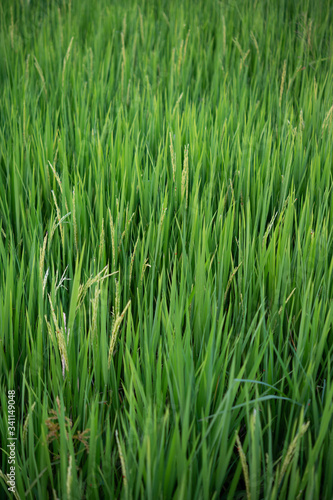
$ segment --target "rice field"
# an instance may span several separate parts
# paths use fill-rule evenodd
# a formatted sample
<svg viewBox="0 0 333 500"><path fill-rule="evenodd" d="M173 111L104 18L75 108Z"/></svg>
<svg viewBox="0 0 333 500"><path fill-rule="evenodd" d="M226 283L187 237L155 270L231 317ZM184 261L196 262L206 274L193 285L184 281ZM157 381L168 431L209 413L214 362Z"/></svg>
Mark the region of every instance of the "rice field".
<svg viewBox="0 0 333 500"><path fill-rule="evenodd" d="M181 1L14 0L0 4L0 474L0 498L69 500L74 499L252 499L333 499L333 194L333 6L329 0Z"/></svg>

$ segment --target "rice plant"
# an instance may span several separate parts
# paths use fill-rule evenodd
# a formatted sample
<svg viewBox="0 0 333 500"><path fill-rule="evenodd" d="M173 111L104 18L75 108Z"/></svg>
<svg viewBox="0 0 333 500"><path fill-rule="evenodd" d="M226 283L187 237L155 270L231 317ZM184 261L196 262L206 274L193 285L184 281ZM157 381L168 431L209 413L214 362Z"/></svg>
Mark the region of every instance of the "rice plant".
<svg viewBox="0 0 333 500"><path fill-rule="evenodd" d="M32 499L252 499L331 499L333 490L333 341L333 194L333 11L331 2L290 1L152 1L63 0L43 2L15 0L0 4L0 424L1 446L0 471L1 498ZM15 391L14 420L9 417L8 391ZM9 428L15 428L15 454L11 455ZM15 464L15 486L11 487L10 460Z"/></svg>

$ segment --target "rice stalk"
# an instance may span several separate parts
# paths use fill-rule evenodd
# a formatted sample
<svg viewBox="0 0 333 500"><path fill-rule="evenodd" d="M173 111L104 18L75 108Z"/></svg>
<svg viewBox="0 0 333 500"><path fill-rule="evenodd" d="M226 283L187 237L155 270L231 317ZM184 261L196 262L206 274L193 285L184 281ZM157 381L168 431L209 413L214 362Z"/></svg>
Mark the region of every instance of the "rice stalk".
<svg viewBox="0 0 333 500"><path fill-rule="evenodd" d="M333 115L333 104L327 113L324 120L322 126L322 136L324 132L330 125L332 121Z"/></svg>
<svg viewBox="0 0 333 500"><path fill-rule="evenodd" d="M223 55L227 54L226 53L226 29L225 18L226 17L222 16L222 37Z"/></svg>
<svg viewBox="0 0 333 500"><path fill-rule="evenodd" d="M250 48L244 55L241 59L239 69L241 71L243 67L244 63L250 52Z"/></svg>
<svg viewBox="0 0 333 500"><path fill-rule="evenodd" d="M127 477L126 466L124 458L121 447L120 442L118 435L118 429L117 431L116 429L115 434L118 450L119 456L121 463L122 472L122 476L126 494L126 499L128 495L128 484Z"/></svg>
<svg viewBox="0 0 333 500"><path fill-rule="evenodd" d="M279 107L281 107L282 98L284 87L285 80L286 76L286 72L287 60L285 59L284 61L282 74L281 81L280 89L279 102Z"/></svg>
<svg viewBox="0 0 333 500"><path fill-rule="evenodd" d="M55 178L59 186L61 194L63 194L62 184L59 175L49 160L48 163L50 167L51 168ZM66 206L67 211L68 211L68 207Z"/></svg>
<svg viewBox="0 0 333 500"><path fill-rule="evenodd" d="M250 485L249 474L249 470L245 454L244 453L238 433L237 432L236 437L237 447L241 462L246 487L247 499L251 500Z"/></svg>
<svg viewBox="0 0 333 500"><path fill-rule="evenodd" d="M35 407L36 403L37 402L34 402L31 407L28 413L23 426L22 439L23 445L25 442L27 433L29 422L30 419Z"/></svg>
<svg viewBox="0 0 333 500"><path fill-rule="evenodd" d="M39 268L40 278L43 283L44 271L44 264L46 248L48 233L46 232L43 242L43 246L40 249L40 261Z"/></svg>
<svg viewBox="0 0 333 500"><path fill-rule="evenodd" d="M121 235L120 240L118 246L118 255L119 255L121 247L122 242L126 235L128 228L130 225L135 214L135 212L133 212L133 213L128 221L127 220L127 212L126 215L125 228L122 234Z"/></svg>
<svg viewBox="0 0 333 500"><path fill-rule="evenodd" d="M317 100L318 94L318 86L317 81L315 75L314 77L314 92L315 100Z"/></svg>
<svg viewBox="0 0 333 500"><path fill-rule="evenodd" d="M147 257L143 264L141 273L140 282L140 286L142 283L145 271L147 267L151 267L150 263L149 265L148 263L148 259Z"/></svg>
<svg viewBox="0 0 333 500"><path fill-rule="evenodd" d="M123 59L121 66L121 95L123 101L124 95L124 84L125 66L125 62Z"/></svg>
<svg viewBox="0 0 333 500"><path fill-rule="evenodd" d="M280 486L282 481L284 477L286 471L293 458L297 445L298 441L300 441L303 436L306 432L309 427L310 423L310 421L309 420L306 424L302 424L301 428L298 433L293 440L291 444L290 444L279 475L278 482L280 488Z"/></svg>
<svg viewBox="0 0 333 500"><path fill-rule="evenodd" d="M227 285L226 290L224 296L224 303L225 303L229 289L231 285L232 281L238 270L241 267L242 263L241 261L240 263L233 271L230 275Z"/></svg>
<svg viewBox="0 0 333 500"><path fill-rule="evenodd" d="M14 21L13 12L13 8L12 5L10 11L11 17L10 30L11 48L14 49Z"/></svg>
<svg viewBox="0 0 333 500"><path fill-rule="evenodd" d="M166 14L164 13L166 12L162 12L162 15L166 22L168 26L169 27L170 27L170 23L168 18Z"/></svg>
<svg viewBox="0 0 333 500"><path fill-rule="evenodd" d="M58 289L62 287L66 289L67 290L63 283L67 280L68 281L70 281L70 278L66 278L65 275L68 268L68 265L67 265L64 272L63 273L58 284L56 284L55 290L55 294L58 290Z"/></svg>
<svg viewBox="0 0 333 500"><path fill-rule="evenodd" d="M175 183L176 165L176 155L173 147L172 136L171 132L169 133L170 139L170 150L172 166L173 178L173 182Z"/></svg>
<svg viewBox="0 0 333 500"><path fill-rule="evenodd" d="M273 216L267 228L263 237L262 244L263 248L265 246L267 239L272 228L274 224L274 222L278 214L277 210L273 215Z"/></svg>
<svg viewBox="0 0 333 500"><path fill-rule="evenodd" d="M183 61L185 60L188 44L189 39L190 35L190 31L191 31L189 28L185 41L183 56Z"/></svg>
<svg viewBox="0 0 333 500"><path fill-rule="evenodd" d="M233 38L233 41L237 48L240 53L241 57L242 58L243 58L245 54L244 53L237 39L238 38Z"/></svg>
<svg viewBox="0 0 333 500"><path fill-rule="evenodd" d="M250 33L250 36L255 46L258 57L259 62L260 60L260 55L259 46L254 34L252 30Z"/></svg>
<svg viewBox="0 0 333 500"><path fill-rule="evenodd" d="M134 262L135 256L135 254L137 246L139 240L139 236L138 236L135 244L134 249L131 255L130 265L129 280L129 288L131 284L131 282L132 275Z"/></svg>
<svg viewBox="0 0 333 500"><path fill-rule="evenodd" d="M132 300L129 300L123 311L115 320L112 331L111 336L108 359L108 368L110 368L111 362L118 334L119 329L124 317L126 312L130 305L131 301Z"/></svg>
<svg viewBox="0 0 333 500"><path fill-rule="evenodd" d="M121 34L121 39L122 53L122 57L124 65L125 67L126 63L126 58L125 43L125 39L124 41L125 36L123 32Z"/></svg>
<svg viewBox="0 0 333 500"><path fill-rule="evenodd" d="M72 456L70 453L69 458L69 460L67 472L66 489L67 493L67 497L69 500L72 496L72 486L73 480L72 471L73 463Z"/></svg>
<svg viewBox="0 0 333 500"><path fill-rule="evenodd" d="M42 290L42 296L44 296L44 294L46 286L47 281L49 274L49 268L48 268L44 276Z"/></svg>
<svg viewBox="0 0 333 500"><path fill-rule="evenodd" d="M159 225L162 230L163 223L167 209L167 207L164 207L162 210L161 214L160 223Z"/></svg>
<svg viewBox="0 0 333 500"><path fill-rule="evenodd" d="M48 333L54 347L56 347L53 334L52 331L51 325L47 318L46 314L44 317L47 327Z"/></svg>
<svg viewBox="0 0 333 500"><path fill-rule="evenodd" d="M44 91L45 95L46 97L47 95L47 93L45 80L43 72L40 66L36 57L37 56L34 56L35 64L35 66L42 82L42 91Z"/></svg>
<svg viewBox="0 0 333 500"><path fill-rule="evenodd" d="M66 67L68 60L70 56L71 49L74 38L73 36L71 39L68 47L66 53L63 63L62 76L62 88L64 88L65 74Z"/></svg>
<svg viewBox="0 0 333 500"><path fill-rule="evenodd" d="M181 94L177 100L172 112L172 114L173 116L175 112L179 105L179 104L183 97L183 93L181 93Z"/></svg>
<svg viewBox="0 0 333 500"><path fill-rule="evenodd" d="M58 23L60 31L60 46L63 47L63 26L62 22L61 13L60 7L59 6L57 10L58 14Z"/></svg>
<svg viewBox="0 0 333 500"><path fill-rule="evenodd" d="M10 480L7 475L3 473L1 469L0 470L0 476L8 486L8 487L12 487L11 486ZM21 498L18 493L16 489L16 487L13 492L13 494L16 500L21 500Z"/></svg>
<svg viewBox="0 0 333 500"><path fill-rule="evenodd" d="M295 80L297 75L299 72L300 71L304 68L301 64L300 67L299 65L291 78L290 78L288 83L287 92L288 93L291 86Z"/></svg>
<svg viewBox="0 0 333 500"><path fill-rule="evenodd" d="M108 208L109 215L110 219L110 229L111 235L112 253L113 266L115 269L116 264L115 257L116 253L115 250L115 233L113 219L110 208Z"/></svg>
<svg viewBox="0 0 333 500"><path fill-rule="evenodd" d="M181 193L182 200L185 196L185 208L187 208L188 204L188 187L189 181L188 160L188 155L189 145L187 145L186 147L185 145L184 156L184 162L182 174Z"/></svg>
<svg viewBox="0 0 333 500"><path fill-rule="evenodd" d="M299 121L299 127L300 133L305 127L305 123L303 117L303 111L301 108L300 112Z"/></svg>
<svg viewBox="0 0 333 500"><path fill-rule="evenodd" d="M102 218L102 224L100 237L99 254L99 258L101 259L103 254L105 245L104 228L104 218Z"/></svg>
<svg viewBox="0 0 333 500"><path fill-rule="evenodd" d="M131 83L131 79L129 79L128 84L127 90L126 103L127 107L129 107L130 103L130 93Z"/></svg>
<svg viewBox="0 0 333 500"><path fill-rule="evenodd" d="M77 302L77 307L76 309L77 311L80 307L84 299L89 288L93 285L99 283L105 279L118 273L118 271L113 272L108 274L108 265L107 265L95 276L91 275L89 279L87 280L85 284L80 284Z"/></svg>
<svg viewBox="0 0 333 500"><path fill-rule="evenodd" d="M178 60L177 71L178 75L180 74L182 59L183 54L182 54L184 42L185 41L181 40L181 44L180 44Z"/></svg>
<svg viewBox="0 0 333 500"><path fill-rule="evenodd" d="M127 22L127 13L125 12L122 23L122 32L124 37L126 36Z"/></svg>
<svg viewBox="0 0 333 500"><path fill-rule="evenodd" d="M118 318L120 309L120 288L119 281L121 280L116 280L115 278L115 286L116 290L115 297L115 302L113 314L114 316L112 323L112 331L116 319Z"/></svg>
<svg viewBox="0 0 333 500"><path fill-rule="evenodd" d="M140 28L141 42L144 43L144 33L143 22L143 18L140 7L138 5L139 14Z"/></svg>
<svg viewBox="0 0 333 500"><path fill-rule="evenodd" d="M51 312L55 330L56 332L56 337L60 354L62 359L63 364L67 371L68 373L69 369L69 364L68 360L66 343L64 335L63 329L59 327L57 319L50 294L48 294L49 301L51 309Z"/></svg>
<svg viewBox="0 0 333 500"><path fill-rule="evenodd" d="M56 196L53 190L51 192L53 197L56 208L57 217L59 228L60 226L61 239L63 247L64 247L65 243L64 236L64 230L62 224L63 219L61 216L60 210L58 205L57 202ZM52 227L51 236L50 240L51 239L57 226L55 224L54 226L54 230Z"/></svg>
<svg viewBox="0 0 333 500"><path fill-rule="evenodd" d="M296 287L295 287L287 298L284 304L285 305L286 305L294 293L296 289ZM283 307L284 306L281 306L278 312L279 314L280 315L282 311Z"/></svg>

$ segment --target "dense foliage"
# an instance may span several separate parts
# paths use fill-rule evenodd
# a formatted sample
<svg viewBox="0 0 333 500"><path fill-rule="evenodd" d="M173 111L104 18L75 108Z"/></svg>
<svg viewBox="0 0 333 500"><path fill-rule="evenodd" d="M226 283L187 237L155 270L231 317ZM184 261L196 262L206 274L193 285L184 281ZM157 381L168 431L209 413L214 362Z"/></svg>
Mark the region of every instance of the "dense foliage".
<svg viewBox="0 0 333 500"><path fill-rule="evenodd" d="M16 390L16 499L122 498L127 499L299 498L326 499L333 497L333 383L332 379L333 267L333 134L333 9L330 1L232 1L112 2L92 0L46 2L19 0L0 4L0 379L1 489L8 494L7 390Z"/></svg>

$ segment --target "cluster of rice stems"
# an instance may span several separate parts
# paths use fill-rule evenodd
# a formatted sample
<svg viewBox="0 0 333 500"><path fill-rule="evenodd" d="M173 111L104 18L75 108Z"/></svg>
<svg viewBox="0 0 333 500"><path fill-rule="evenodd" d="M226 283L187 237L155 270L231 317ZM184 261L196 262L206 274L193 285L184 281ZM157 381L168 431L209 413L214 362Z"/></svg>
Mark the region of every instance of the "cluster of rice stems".
<svg viewBox="0 0 333 500"><path fill-rule="evenodd" d="M0 5L0 386L1 416L0 498L8 496L7 390L16 390L16 499L124 498L259 499L330 498L333 487L332 329L333 319L333 106L333 12L329 2L249 1L148 2L93 0L46 2L15 0Z"/></svg>

